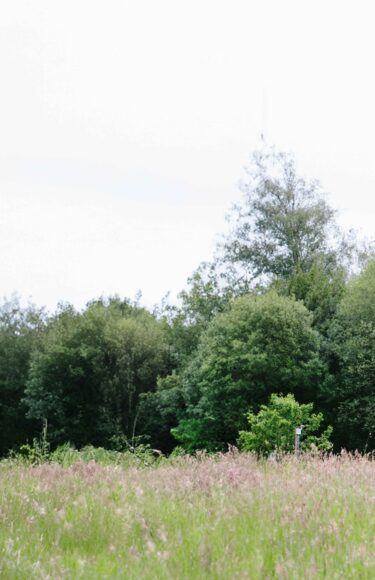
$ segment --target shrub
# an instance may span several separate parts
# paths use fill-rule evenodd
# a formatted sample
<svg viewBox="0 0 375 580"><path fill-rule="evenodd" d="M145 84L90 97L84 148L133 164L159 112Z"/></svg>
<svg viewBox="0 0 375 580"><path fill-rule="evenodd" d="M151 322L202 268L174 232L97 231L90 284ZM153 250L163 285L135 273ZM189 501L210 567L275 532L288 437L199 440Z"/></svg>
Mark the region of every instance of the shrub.
<svg viewBox="0 0 375 580"><path fill-rule="evenodd" d="M295 428L303 424L303 434L301 444L303 450L315 450L328 451L333 447L329 439L333 429L330 425L319 435L315 435L320 428L323 418L322 413L313 413L313 404L299 404L291 393L286 396L271 394L269 405L262 405L258 415L251 412L247 414L250 431L241 431L238 442L241 450L256 452L262 456L274 452L292 452L294 447Z"/></svg>

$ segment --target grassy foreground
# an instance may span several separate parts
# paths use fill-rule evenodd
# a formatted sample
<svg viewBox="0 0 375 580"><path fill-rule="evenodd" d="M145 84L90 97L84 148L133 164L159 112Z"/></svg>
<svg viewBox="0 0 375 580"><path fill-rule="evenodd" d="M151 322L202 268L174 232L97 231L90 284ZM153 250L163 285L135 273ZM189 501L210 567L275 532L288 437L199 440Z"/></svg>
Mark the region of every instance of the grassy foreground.
<svg viewBox="0 0 375 580"><path fill-rule="evenodd" d="M375 463L366 458L343 456L324 459L304 458L298 461L291 457L279 463L257 462L253 456L229 454L218 458L181 459L144 469L118 467L79 462L68 467L52 464L29 467L0 464L0 578L124 578L129 579L170 578L176 579L207 578L375 578Z"/></svg>

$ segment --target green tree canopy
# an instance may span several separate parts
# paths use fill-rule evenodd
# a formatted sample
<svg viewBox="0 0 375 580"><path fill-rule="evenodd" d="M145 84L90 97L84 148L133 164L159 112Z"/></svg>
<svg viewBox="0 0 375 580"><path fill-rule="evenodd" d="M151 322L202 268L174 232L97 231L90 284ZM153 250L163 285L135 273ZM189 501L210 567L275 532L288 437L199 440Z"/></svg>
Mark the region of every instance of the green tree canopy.
<svg viewBox="0 0 375 580"><path fill-rule="evenodd" d="M325 267L324 260L317 258L312 264L310 269L305 272L301 270L295 271L286 279L278 279L273 282L272 286L281 294L294 297L298 300L301 300L307 308L313 315L313 326L325 336L330 324L336 313L341 300L345 293L346 287L347 272L343 266L339 266L329 269Z"/></svg>
<svg viewBox="0 0 375 580"><path fill-rule="evenodd" d="M37 347L44 327L45 317L44 311L32 305L22 308L17 297L9 300L4 300L0 307L0 430L1 434L0 441L0 455L34 435L37 424L25 418L26 408L22 401L26 384L31 356Z"/></svg>
<svg viewBox="0 0 375 580"><path fill-rule="evenodd" d="M54 443L71 442L79 446L87 444L106 445L113 436L123 435L130 439L136 433L140 394L155 389L158 375L167 372L168 344L163 323L158 321L147 311L120 300L111 300L107 303L100 301L91 304L82 314L69 307L64 308L49 324L41 350L34 355L27 387L25 400L29 408L29 416L38 419L44 418L48 420L49 435Z"/></svg>
<svg viewBox="0 0 375 580"><path fill-rule="evenodd" d="M319 336L311 327L311 315L302 304L292 299L270 292L262 296L245 295L232 301L226 311L215 318L203 334L195 357L187 369L183 377L187 411L187 416L173 432L178 441L189 449L198 448L216 449L235 442L239 431L245 425L245 413L250 407L256 410L274 392L295 393L301 402L315 401L323 369L319 356Z"/></svg>
<svg viewBox="0 0 375 580"><path fill-rule="evenodd" d="M231 293L229 288L225 288L220 285L220 279L214 263L203 262L188 279L188 287L179 294L180 304L169 309L173 347L177 369L184 368L196 349L201 335L213 318L222 311L230 298Z"/></svg>
<svg viewBox="0 0 375 580"><path fill-rule="evenodd" d="M333 388L334 403L336 410L337 432L339 443L350 449L370 450L375 448L375 260L371 260L361 274L352 280L340 305L338 314L330 329L330 345L333 370L335 377Z"/></svg>
<svg viewBox="0 0 375 580"><path fill-rule="evenodd" d="M362 322L375 321L375 259L371 259L366 265L362 272L351 280L348 285L347 292L340 305L340 318L351 324L357 324Z"/></svg>

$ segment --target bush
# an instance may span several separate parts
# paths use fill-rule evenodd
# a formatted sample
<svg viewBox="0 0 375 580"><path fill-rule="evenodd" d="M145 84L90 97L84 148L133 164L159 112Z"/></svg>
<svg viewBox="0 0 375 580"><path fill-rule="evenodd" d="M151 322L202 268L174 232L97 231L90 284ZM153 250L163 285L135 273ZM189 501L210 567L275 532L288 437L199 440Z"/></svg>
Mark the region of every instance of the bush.
<svg viewBox="0 0 375 580"><path fill-rule="evenodd" d="M125 468L132 467L146 467L158 464L163 457L156 456L151 448L145 445L140 445L132 450L122 451L110 450L99 447L88 445L79 450L76 449L68 443L62 445L58 447L51 453L47 444L34 438L33 445L26 444L21 446L17 452L12 452L6 462L13 464L30 465L36 465L44 463L56 463L65 467L68 467L78 462L87 463L93 462L105 466L120 466Z"/></svg>
<svg viewBox="0 0 375 580"><path fill-rule="evenodd" d="M294 448L295 428L303 424L301 447L304 450L315 450L327 451L332 448L332 444L329 440L332 430L331 425L319 435L315 435L320 428L323 418L322 413L312 413L313 404L299 404L291 393L286 396L271 394L269 406L262 405L258 414L248 413L247 415L250 431L241 431L238 442L241 450L255 452L261 455L266 455L273 452L292 452Z"/></svg>

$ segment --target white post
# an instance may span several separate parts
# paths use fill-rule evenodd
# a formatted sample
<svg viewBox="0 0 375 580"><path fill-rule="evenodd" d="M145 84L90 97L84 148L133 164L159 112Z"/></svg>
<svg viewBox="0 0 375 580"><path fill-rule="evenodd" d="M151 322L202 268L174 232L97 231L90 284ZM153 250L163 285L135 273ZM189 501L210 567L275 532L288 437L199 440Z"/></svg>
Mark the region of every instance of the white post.
<svg viewBox="0 0 375 580"><path fill-rule="evenodd" d="M300 452L300 438L302 431L302 426L295 428L295 455L297 455L298 456Z"/></svg>

